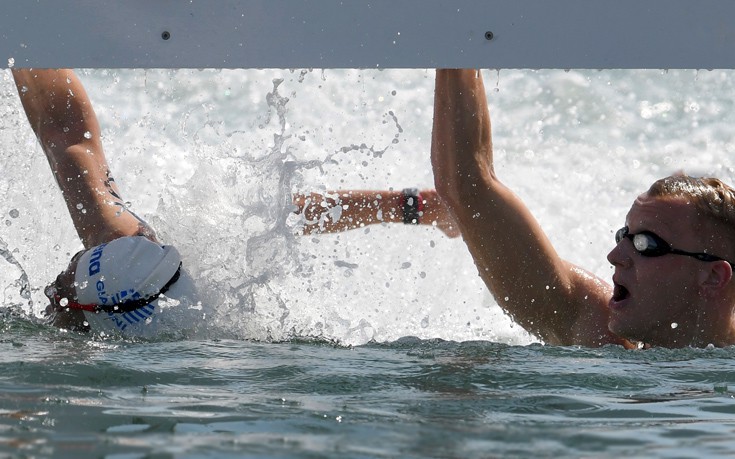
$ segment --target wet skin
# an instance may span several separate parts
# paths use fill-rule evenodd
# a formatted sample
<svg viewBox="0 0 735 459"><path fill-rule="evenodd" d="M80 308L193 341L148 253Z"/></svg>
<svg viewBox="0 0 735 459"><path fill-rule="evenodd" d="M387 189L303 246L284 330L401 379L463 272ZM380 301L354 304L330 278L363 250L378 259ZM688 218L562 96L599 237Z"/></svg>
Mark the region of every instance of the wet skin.
<svg viewBox="0 0 735 459"><path fill-rule="evenodd" d="M619 336L653 345L679 347L691 344L699 332L698 320L701 308L706 305L702 293L702 283L706 277L709 263L728 263L723 261L715 262L704 262L691 257L669 254L657 257L646 257L637 252L629 239L623 238L608 255L608 259L615 268L613 278L614 292L609 304L610 312L609 329ZM626 218L626 223L631 234L647 231L653 232L677 249L695 252L705 252L718 255L717 247L708 247L702 232L696 229L702 226L695 209L682 198L653 198L644 193L636 199Z"/></svg>
<svg viewBox="0 0 735 459"><path fill-rule="evenodd" d="M76 331L88 331L89 327L85 323L84 313L80 310L73 310L62 306L66 303L64 300L77 301L75 285L75 274L78 261L84 251L80 251L71 260L66 269L59 274L54 282L45 289L45 293L48 298L50 303L45 310L45 315L49 319L50 323L61 328ZM60 302L57 298L61 298Z"/></svg>

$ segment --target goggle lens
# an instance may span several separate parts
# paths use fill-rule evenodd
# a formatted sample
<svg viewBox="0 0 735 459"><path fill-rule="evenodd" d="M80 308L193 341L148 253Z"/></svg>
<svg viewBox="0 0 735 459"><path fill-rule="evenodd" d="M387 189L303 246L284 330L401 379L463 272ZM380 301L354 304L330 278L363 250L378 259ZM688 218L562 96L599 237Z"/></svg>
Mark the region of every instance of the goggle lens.
<svg viewBox="0 0 735 459"><path fill-rule="evenodd" d="M658 236L653 233L647 232L643 232L631 235L627 227L623 227L617 231L615 237L616 243L619 243L623 238L627 238L631 240L636 251L644 256L651 257L661 256L672 252L669 244Z"/></svg>

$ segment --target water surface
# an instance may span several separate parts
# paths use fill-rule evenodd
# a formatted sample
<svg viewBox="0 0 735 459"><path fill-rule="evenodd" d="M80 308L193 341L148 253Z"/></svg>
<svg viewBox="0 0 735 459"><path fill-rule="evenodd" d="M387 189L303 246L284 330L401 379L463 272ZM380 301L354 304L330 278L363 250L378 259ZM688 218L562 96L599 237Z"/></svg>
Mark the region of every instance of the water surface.
<svg viewBox="0 0 735 459"><path fill-rule="evenodd" d="M0 355L0 452L19 457L533 457L631 456L636 457L717 457L735 453L732 437L735 405L731 388L735 383L732 349L626 351L618 347L591 349L534 345L514 346L489 342L455 342L406 338L391 343L346 347L305 340L275 343L259 343L226 339L146 343L89 341L40 326L5 322Z"/></svg>

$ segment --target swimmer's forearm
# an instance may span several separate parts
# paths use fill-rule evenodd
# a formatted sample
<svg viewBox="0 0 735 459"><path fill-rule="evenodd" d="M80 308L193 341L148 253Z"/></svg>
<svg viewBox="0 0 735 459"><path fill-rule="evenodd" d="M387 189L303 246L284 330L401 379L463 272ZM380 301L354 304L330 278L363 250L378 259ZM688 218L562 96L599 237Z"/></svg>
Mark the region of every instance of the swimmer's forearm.
<svg viewBox="0 0 735 459"><path fill-rule="evenodd" d="M326 233L335 233L381 223L395 223L400 221L402 216L400 192L392 191L385 191L377 192L373 191L351 190L349 191L328 191L323 194L315 193L294 195L293 203L296 207L295 213L302 215L306 221L303 228L303 234Z"/></svg>
<svg viewBox="0 0 735 459"><path fill-rule="evenodd" d="M300 194L294 195L293 202L296 207L295 213L304 216L303 234L334 233L360 228L371 225L385 223L404 223L403 198L401 191L346 190L321 193ZM453 220L449 221L448 211L434 190L421 190L421 195L423 211L418 220L418 224L439 226L448 236L453 237L459 234L450 234L456 226L452 227Z"/></svg>
<svg viewBox="0 0 735 459"><path fill-rule="evenodd" d="M432 135L431 157L436 189L451 209L467 210L466 201L467 195L476 194L478 189L485 184L494 180L493 151L490 115L483 81L479 71L472 69L438 69L436 73L434 116Z"/></svg>
<svg viewBox="0 0 735 459"><path fill-rule="evenodd" d="M100 129L96 116L84 88L74 72L68 69L14 69L13 74L20 99L22 103L31 126L45 150L62 151L73 145L90 143L91 139L99 139Z"/></svg>
<svg viewBox="0 0 735 459"><path fill-rule="evenodd" d="M155 238L153 232L145 223L128 211L117 187L111 176L102 146L100 126L90 100L81 82L71 69L14 69L13 74L21 101L30 124L44 151L63 196L77 232L86 247L91 247L118 237L140 234Z"/></svg>
<svg viewBox="0 0 735 459"><path fill-rule="evenodd" d="M13 73L20 98L29 122L45 153L59 185L64 193L71 192L67 199L77 199L82 190L86 190L85 200L92 199L91 193L98 189L102 189L109 173L106 161L101 153L100 128L96 116L85 90L73 71L66 69L14 69ZM86 187L79 186L79 182L85 182Z"/></svg>

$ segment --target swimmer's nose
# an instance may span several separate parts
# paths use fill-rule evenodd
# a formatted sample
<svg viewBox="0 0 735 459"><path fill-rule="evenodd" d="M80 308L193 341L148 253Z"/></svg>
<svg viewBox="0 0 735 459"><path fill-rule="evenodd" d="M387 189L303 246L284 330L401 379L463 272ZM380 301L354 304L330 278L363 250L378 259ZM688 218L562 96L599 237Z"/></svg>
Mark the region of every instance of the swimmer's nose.
<svg viewBox="0 0 735 459"><path fill-rule="evenodd" d="M625 240L622 240L614 246L612 250L608 253L607 258L610 263L614 266L629 266L631 258L626 254L625 245Z"/></svg>

